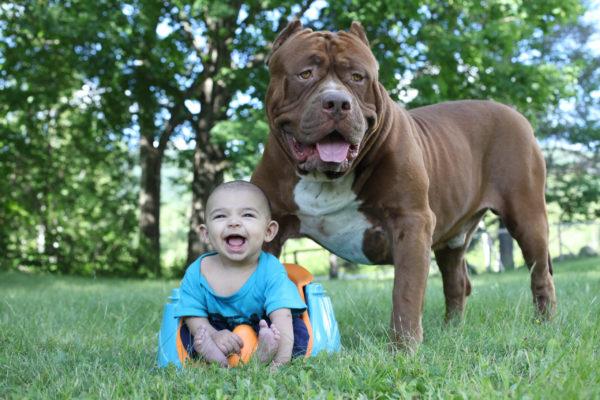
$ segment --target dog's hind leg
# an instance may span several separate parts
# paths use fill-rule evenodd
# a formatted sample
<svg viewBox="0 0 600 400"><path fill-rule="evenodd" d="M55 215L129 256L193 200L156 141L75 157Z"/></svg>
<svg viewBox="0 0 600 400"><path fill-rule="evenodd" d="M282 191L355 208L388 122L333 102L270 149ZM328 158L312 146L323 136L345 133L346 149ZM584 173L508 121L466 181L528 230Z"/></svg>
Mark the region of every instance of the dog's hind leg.
<svg viewBox="0 0 600 400"><path fill-rule="evenodd" d="M556 299L548 248L548 224L545 200L545 186L546 170L543 155L535 141L531 127L524 118L511 112L504 114L503 124L496 133L496 141L494 149L487 161L486 168L490 178L487 186L488 190L485 196L491 209L499 215L511 235L518 243L530 272L531 286L534 303L541 316L550 316L555 312Z"/></svg>
<svg viewBox="0 0 600 400"><path fill-rule="evenodd" d="M471 285L469 280L466 262L464 256L465 252L464 247L453 249L447 247L441 250L435 251L436 260L442 276L446 308L445 322L455 318L461 318L463 314L466 302L466 297L470 295L471 289Z"/></svg>
<svg viewBox="0 0 600 400"><path fill-rule="evenodd" d="M524 201L515 202L518 206L510 206L500 214L510 234L517 242L522 251L526 263L530 271L531 287L534 303L541 316L549 317L555 312L556 304L556 297L552 274L552 268L548 248L548 224L545 205L543 198L534 203L530 199L520 198Z"/></svg>

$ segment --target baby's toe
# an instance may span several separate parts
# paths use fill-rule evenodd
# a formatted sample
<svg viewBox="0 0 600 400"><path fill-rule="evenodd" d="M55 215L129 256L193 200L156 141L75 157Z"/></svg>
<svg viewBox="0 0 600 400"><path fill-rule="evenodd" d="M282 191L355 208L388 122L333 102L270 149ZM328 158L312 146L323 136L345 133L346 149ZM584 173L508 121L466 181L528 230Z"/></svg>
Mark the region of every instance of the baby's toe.
<svg viewBox="0 0 600 400"><path fill-rule="evenodd" d="M271 329L275 335L279 335L279 332L277 328L273 323L270 328L271 328Z"/></svg>

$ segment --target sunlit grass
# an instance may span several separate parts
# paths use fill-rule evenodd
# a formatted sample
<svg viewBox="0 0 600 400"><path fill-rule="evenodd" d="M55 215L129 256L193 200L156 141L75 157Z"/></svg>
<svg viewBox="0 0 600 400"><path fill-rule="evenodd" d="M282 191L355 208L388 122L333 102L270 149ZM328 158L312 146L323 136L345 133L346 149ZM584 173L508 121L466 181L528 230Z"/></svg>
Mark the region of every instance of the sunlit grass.
<svg viewBox="0 0 600 400"><path fill-rule="evenodd" d="M389 351L388 328L392 280L366 280L323 282L332 297L341 331L344 350L340 353L295 361L274 374L255 364L236 370L221 370L213 366L202 366L178 372L174 369L160 370L155 369L156 335L159 327L163 303L175 282L77 278L0 273L0 398L203 398L412 398L600 398L600 259L590 259L554 265L560 311L554 320L544 323L537 320L532 308L527 271L523 270L501 274L484 274L473 278L474 291L469 300L464 321L446 327L442 322L444 308L440 277L435 276L429 279L423 323L425 330L424 344L414 356Z"/></svg>

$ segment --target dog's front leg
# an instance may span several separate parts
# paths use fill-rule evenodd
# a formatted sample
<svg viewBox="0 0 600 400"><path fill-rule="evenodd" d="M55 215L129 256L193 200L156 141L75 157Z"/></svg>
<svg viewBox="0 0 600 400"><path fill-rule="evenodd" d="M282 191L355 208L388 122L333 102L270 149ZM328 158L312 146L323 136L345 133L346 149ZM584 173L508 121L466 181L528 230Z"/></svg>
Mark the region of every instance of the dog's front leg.
<svg viewBox="0 0 600 400"><path fill-rule="evenodd" d="M410 351L415 350L423 339L422 328L421 324L425 290L429 271L430 251L432 240L432 233L435 225L433 213L427 209L422 211L407 213L403 213L399 216L390 218L390 232L393 245L393 258L395 267L393 293L393 306L391 327L395 344Z"/></svg>

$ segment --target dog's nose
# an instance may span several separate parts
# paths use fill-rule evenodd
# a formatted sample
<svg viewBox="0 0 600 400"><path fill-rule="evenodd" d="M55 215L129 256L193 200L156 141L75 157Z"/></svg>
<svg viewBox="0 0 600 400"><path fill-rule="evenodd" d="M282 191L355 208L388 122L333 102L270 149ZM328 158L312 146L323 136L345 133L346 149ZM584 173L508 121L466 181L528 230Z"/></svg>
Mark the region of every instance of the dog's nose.
<svg viewBox="0 0 600 400"><path fill-rule="evenodd" d="M332 115L335 117L344 117L351 109L351 99L350 95L345 92L338 90L330 90L322 93L322 105L323 111Z"/></svg>

